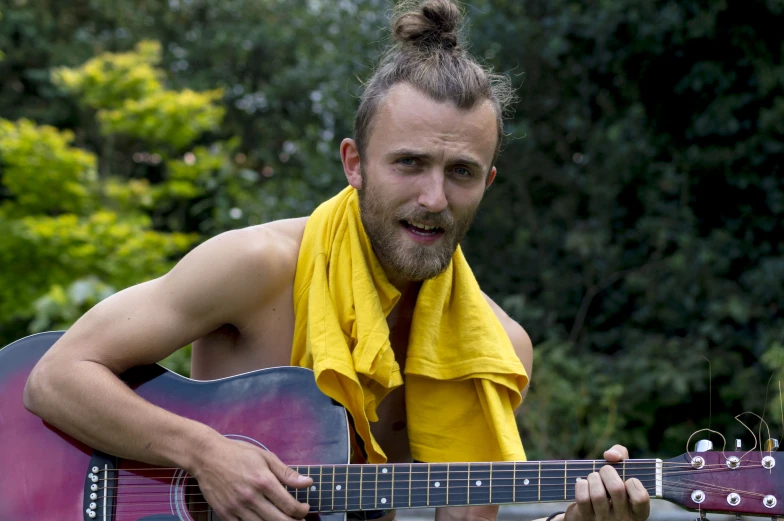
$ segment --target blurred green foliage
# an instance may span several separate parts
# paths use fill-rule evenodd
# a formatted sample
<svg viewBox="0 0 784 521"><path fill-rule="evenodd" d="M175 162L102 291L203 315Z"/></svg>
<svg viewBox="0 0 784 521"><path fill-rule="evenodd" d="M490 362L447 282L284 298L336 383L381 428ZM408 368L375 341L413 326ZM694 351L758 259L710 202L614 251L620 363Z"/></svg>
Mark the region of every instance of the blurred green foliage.
<svg viewBox="0 0 784 521"><path fill-rule="evenodd" d="M734 416L748 410L765 413L776 434L784 428L778 392L782 370L784 257L781 250L784 191L779 170L784 150L784 71L780 33L784 3L762 0L741 3L649 0L611 2L476 0L467 8L472 53L513 78L520 97L494 183L463 246L482 287L528 330L536 347L532 389L522 409L520 428L530 458L598 456L608 443L623 442L637 455L668 457L683 452L690 433L709 424L728 438L748 436ZM17 0L3 7L0 47L7 55L0 65L0 205L0 337L7 342L34 330L64 326L108 293L164 272L193 241L233 228L306 213L344 184L336 150L341 137L350 136L356 96L379 51L390 5L380 0L300 1L88 0L56 5L45 0ZM186 372L188 352L180 351L169 365Z"/></svg>

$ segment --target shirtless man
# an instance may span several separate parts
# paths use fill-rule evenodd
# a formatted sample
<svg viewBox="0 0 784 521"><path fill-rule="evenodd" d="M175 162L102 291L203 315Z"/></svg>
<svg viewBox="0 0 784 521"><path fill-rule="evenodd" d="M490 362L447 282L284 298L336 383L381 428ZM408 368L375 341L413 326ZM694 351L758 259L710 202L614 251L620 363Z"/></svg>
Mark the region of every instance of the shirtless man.
<svg viewBox="0 0 784 521"><path fill-rule="evenodd" d="M192 377L199 379L220 378L259 368L290 364L295 321L292 291L300 247L308 218L296 218L224 233L193 249L168 275L124 290L94 307L69 329L36 366L25 389L25 407L52 424L97 449L122 457L187 470L198 482L207 501L224 521L290 521L304 517L309 507L292 499L281 484L299 487L310 486L310 479L296 474L271 453L225 437L203 424L175 415L146 402L120 382L116 375L134 366L158 362L183 345L193 342ZM383 64L363 97L355 127L355 139L345 139L339 148L348 183L360 192L362 222L389 281L401 292L401 299L388 317L391 344L397 360L405 361L412 314L422 280L436 276L449 264L456 247L470 225L484 193L497 174L494 165L502 133L501 106L494 91L484 91L472 102L459 106L447 95L440 100L412 81L392 77ZM609 465L576 485L576 503L568 507L566 521L611 520L643 521L648 516L648 494L637 480L623 481ZM393 30L404 43L419 39L457 57L454 32L458 11L450 0L429 0L421 11L398 18ZM404 395L398 388L380 404L372 431L391 461L412 461L406 432ZM525 331L485 295L530 376L532 362L532 345ZM495 520L498 507L447 507L436 511L436 519ZM428 223L439 226L426 239L399 215L427 216ZM628 457L625 447L616 446L604 455L613 462ZM471 75L480 69L472 60L468 65ZM387 56L386 65L398 58Z"/></svg>

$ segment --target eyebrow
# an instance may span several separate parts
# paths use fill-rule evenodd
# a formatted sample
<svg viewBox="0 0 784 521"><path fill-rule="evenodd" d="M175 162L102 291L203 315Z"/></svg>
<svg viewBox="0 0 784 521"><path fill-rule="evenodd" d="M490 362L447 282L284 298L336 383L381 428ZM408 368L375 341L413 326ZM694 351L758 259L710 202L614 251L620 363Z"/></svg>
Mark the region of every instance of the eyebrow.
<svg viewBox="0 0 784 521"><path fill-rule="evenodd" d="M405 156L420 159L432 159L431 155L421 151L403 148L391 151L387 153L387 156ZM473 166L480 169L484 169L484 166L476 160L468 156L459 156L454 160L449 162L454 163L459 163Z"/></svg>

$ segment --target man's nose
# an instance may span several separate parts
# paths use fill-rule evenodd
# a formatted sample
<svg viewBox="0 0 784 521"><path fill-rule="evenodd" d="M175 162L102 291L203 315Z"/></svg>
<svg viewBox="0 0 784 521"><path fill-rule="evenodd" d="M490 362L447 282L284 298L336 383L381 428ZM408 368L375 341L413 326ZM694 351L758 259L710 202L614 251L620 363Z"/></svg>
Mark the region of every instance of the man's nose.
<svg viewBox="0 0 784 521"><path fill-rule="evenodd" d="M418 199L418 203L432 213L438 213L446 209L448 205L445 193L445 178L444 173L436 169L432 169L421 176L421 189Z"/></svg>

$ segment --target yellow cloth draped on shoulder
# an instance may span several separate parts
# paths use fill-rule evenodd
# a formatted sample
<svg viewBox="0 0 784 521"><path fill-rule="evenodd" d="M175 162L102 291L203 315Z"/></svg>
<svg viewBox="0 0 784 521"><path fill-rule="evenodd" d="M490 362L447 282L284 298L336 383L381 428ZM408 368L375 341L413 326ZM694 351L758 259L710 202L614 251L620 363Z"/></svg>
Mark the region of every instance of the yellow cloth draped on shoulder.
<svg viewBox="0 0 784 521"><path fill-rule="evenodd" d="M525 461L525 455L512 411L521 401L520 393L529 379L503 328L484 297L459 247L449 267L437 277L423 282L415 305L405 363L405 391L408 433L413 459L426 462L467 461ZM298 259L293 295L296 318L291 365L312 368L319 388L350 411L358 435L362 438L369 463L386 463L386 455L371 434L369 421L378 421L376 409L382 398L404 381L391 346L386 318L400 297L399 291L389 282L372 249L360 219L358 193L350 186L314 210L307 223Z"/></svg>

